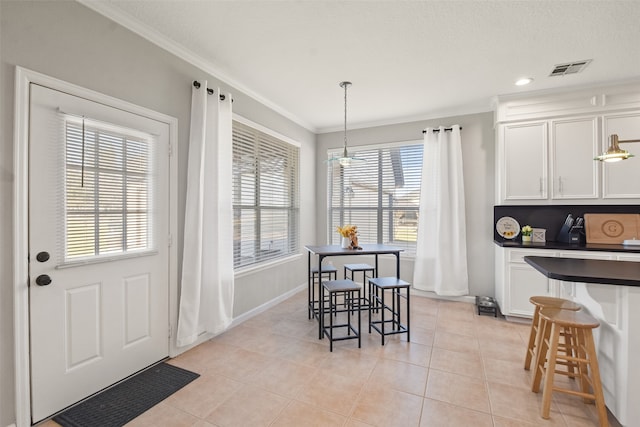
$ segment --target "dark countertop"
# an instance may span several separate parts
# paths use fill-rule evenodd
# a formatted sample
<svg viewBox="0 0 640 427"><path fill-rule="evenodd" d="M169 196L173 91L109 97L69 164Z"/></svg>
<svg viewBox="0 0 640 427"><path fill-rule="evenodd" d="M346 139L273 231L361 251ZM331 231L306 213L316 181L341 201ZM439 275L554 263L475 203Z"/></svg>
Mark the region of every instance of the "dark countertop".
<svg viewBox="0 0 640 427"><path fill-rule="evenodd" d="M524 260L548 278L566 281L631 286L640 286L640 262L565 258L534 256L525 256Z"/></svg>
<svg viewBox="0 0 640 427"><path fill-rule="evenodd" d="M561 242L549 241L542 243L523 243L519 240L514 241L510 240L494 240L494 243L500 247L509 248L538 249L565 250L615 252L640 253L640 245L630 246L611 244L583 244L579 245Z"/></svg>

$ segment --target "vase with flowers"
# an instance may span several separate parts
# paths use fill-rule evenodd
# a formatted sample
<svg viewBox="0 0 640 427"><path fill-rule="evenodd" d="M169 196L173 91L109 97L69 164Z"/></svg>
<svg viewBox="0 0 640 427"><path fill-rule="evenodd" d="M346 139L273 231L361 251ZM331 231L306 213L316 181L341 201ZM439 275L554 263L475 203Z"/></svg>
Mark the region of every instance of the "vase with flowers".
<svg viewBox="0 0 640 427"><path fill-rule="evenodd" d="M341 243L341 247L345 249L351 248L352 249L359 249L358 243L357 232L357 226L353 225L346 225L341 227L337 227L337 231L342 237Z"/></svg>
<svg viewBox="0 0 640 427"><path fill-rule="evenodd" d="M525 243L531 243L532 239L532 234L533 230L531 226L530 225L526 225L521 229L522 237L522 242Z"/></svg>

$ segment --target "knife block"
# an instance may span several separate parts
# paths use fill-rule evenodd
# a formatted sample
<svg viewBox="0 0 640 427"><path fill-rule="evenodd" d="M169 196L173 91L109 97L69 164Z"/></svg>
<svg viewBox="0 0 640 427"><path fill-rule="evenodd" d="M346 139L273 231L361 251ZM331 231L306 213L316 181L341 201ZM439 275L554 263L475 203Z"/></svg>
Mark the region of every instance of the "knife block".
<svg viewBox="0 0 640 427"><path fill-rule="evenodd" d="M557 240L561 242L573 244L579 244L583 243L584 227L580 226L567 226L565 223L562 227L558 235Z"/></svg>

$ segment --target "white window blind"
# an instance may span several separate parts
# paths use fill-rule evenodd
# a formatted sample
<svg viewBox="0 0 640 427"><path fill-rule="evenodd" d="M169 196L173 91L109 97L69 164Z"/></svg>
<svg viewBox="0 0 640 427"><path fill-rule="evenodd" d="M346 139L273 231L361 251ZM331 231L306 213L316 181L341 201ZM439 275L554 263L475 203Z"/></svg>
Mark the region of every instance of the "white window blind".
<svg viewBox="0 0 640 427"><path fill-rule="evenodd" d="M153 181L152 176L153 136L108 125L102 126L97 122L73 118L65 121L66 157L65 180L65 241L64 258L66 262L106 255L110 256L153 249L151 228L152 224L151 210Z"/></svg>
<svg viewBox="0 0 640 427"><path fill-rule="evenodd" d="M233 199L234 221L234 265L236 269L299 253L299 148L276 137L234 120L233 125Z"/></svg>
<svg viewBox="0 0 640 427"><path fill-rule="evenodd" d="M340 235L336 231L336 227L349 224L358 226L359 244L388 244L405 248L408 253L415 253L418 213L420 201L420 186L422 166L423 145L421 141L410 142L375 146L350 148L349 152L352 156L365 159L367 162L355 162L345 168L334 162L328 163L328 241L332 244L339 244ZM330 150L328 158L339 156L341 152L337 150Z"/></svg>

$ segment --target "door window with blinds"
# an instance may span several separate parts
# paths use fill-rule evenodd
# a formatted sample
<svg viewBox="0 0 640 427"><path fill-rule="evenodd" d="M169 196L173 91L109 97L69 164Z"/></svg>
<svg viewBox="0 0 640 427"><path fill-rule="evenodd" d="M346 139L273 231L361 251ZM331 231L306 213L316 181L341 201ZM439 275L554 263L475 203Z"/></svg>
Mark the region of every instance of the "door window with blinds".
<svg viewBox="0 0 640 427"><path fill-rule="evenodd" d="M278 136L264 128L258 129L256 125L252 126L248 123L233 120L233 184L234 240L234 268L239 269L256 265L260 263L299 253L299 144Z"/></svg>
<svg viewBox="0 0 640 427"><path fill-rule="evenodd" d="M129 129L83 118L67 117L65 121L66 158L64 203L65 207L65 238L64 259L66 263L146 252L155 249L151 231L152 223L152 207L154 139L152 135Z"/></svg>
<svg viewBox="0 0 640 427"><path fill-rule="evenodd" d="M350 148L349 154L367 161L355 162L344 168L337 162L329 162L328 167L328 241L332 244L340 244L340 237L335 228L349 224L357 226L360 244L388 244L405 248L407 253L415 253L417 234L423 151L422 140L409 142ZM329 150L328 158L341 155L339 150Z"/></svg>

